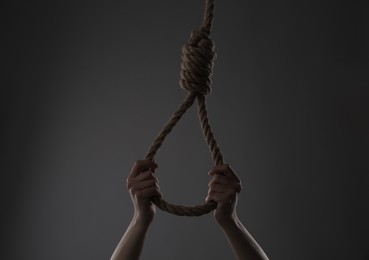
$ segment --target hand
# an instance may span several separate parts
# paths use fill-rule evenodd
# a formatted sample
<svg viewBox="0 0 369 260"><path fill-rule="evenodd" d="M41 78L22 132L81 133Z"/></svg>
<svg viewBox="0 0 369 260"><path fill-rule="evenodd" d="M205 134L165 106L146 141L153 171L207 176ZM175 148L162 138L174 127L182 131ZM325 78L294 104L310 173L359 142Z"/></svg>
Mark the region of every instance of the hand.
<svg viewBox="0 0 369 260"><path fill-rule="evenodd" d="M241 184L240 180L235 173L231 167L227 164L222 164L214 167L208 174L213 177L208 186L209 186L208 194L205 201L213 201L217 202L217 207L214 214L216 221L221 225L236 221L237 219L236 208L239 194L241 190Z"/></svg>
<svg viewBox="0 0 369 260"><path fill-rule="evenodd" d="M156 210L155 205L150 201L153 196L161 196L160 189L158 185L158 180L154 176L155 171L158 166L156 163L150 160L139 160L135 162L127 179L127 186L129 190L134 207L134 220L142 224L146 225L150 224L154 217Z"/></svg>

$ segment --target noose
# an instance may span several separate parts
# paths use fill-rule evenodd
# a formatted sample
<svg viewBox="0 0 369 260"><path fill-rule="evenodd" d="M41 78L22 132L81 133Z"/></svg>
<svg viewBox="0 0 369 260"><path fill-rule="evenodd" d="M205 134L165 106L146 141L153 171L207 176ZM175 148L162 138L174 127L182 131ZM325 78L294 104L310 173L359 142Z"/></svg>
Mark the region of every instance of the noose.
<svg viewBox="0 0 369 260"><path fill-rule="evenodd" d="M205 139L209 147L215 165L223 164L223 157L215 139L208 120L207 111L205 100L205 96L211 93L211 77L215 56L214 47L214 43L210 38L210 30L212 25L214 10L214 4L215 0L206 0L206 4L203 24L199 30L192 31L189 41L182 47L182 57L180 86L189 92L184 100L158 135L147 152L146 159L154 160L155 155L161 146L167 136L186 112L193 104L197 100L199 118ZM216 202L210 201L203 205L191 206L183 206L170 204L160 197L153 197L152 202L159 208L173 214L183 216L200 216L208 213L216 208Z"/></svg>

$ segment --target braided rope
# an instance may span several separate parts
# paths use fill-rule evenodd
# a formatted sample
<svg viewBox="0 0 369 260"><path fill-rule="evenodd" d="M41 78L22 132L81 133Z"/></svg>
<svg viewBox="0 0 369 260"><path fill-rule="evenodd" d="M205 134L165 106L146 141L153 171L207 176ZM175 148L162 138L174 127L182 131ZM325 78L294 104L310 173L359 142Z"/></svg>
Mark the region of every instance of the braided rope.
<svg viewBox="0 0 369 260"><path fill-rule="evenodd" d="M209 37L214 14L214 4L215 0L206 0L204 19L201 29L192 31L189 41L182 47L182 57L180 86L189 92L187 96L155 139L147 152L146 159L154 160L154 158L167 136L172 130L186 112L193 104L196 99L197 101L199 118L205 139L209 147L215 165L223 164L223 157L214 136L209 123L206 106L205 95L211 94L211 77L215 56L214 47L214 43ZM167 202L163 199L158 197L153 197L152 202L159 208L173 214L183 216L200 216L208 213L216 208L216 203L211 201L203 205L187 206L174 205Z"/></svg>

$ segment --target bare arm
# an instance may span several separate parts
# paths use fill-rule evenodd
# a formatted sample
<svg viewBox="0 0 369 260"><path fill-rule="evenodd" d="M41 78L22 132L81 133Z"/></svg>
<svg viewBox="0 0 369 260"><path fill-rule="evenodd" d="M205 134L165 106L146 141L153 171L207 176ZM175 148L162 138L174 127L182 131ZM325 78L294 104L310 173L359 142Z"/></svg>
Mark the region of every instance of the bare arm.
<svg viewBox="0 0 369 260"><path fill-rule="evenodd" d="M239 179L233 170L228 164L215 166L208 174L213 177L209 184L209 188L208 195L206 199L207 201L211 200L217 202L217 207L214 214L216 220L225 234L232 248L234 253L239 260L267 260L268 258L262 249L239 220L236 212L236 208L239 194L241 190L241 184Z"/></svg>
<svg viewBox="0 0 369 260"><path fill-rule="evenodd" d="M122 238L116 248L110 260L122 260L135 259L139 259L147 232L149 226L144 224L137 223L136 221L132 220L130 224Z"/></svg>
<svg viewBox="0 0 369 260"><path fill-rule="evenodd" d="M247 230L238 219L230 223L225 225L221 226L234 252L238 259L242 260L247 259L254 260L258 259L264 260L268 259L268 258L262 249Z"/></svg>
<svg viewBox="0 0 369 260"><path fill-rule="evenodd" d="M134 206L134 214L130 224L116 248L110 260L134 260L139 259L143 246L146 234L155 214L155 207L150 200L152 196L161 196L157 180L154 176L155 169L158 167L157 164L149 160L143 160L139 161L136 161L127 180L127 185L130 192L132 201Z"/></svg>

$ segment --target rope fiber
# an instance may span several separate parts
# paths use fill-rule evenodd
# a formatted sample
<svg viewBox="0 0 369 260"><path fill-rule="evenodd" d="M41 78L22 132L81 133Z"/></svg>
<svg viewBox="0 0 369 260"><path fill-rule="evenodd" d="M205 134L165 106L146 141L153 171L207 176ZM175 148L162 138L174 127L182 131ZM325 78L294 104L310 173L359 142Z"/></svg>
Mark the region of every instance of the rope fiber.
<svg viewBox="0 0 369 260"><path fill-rule="evenodd" d="M200 30L196 30L192 31L189 41L182 47L182 57L180 85L183 89L187 90L188 94L182 103L173 114L151 145L146 155L146 159L153 160L165 139L186 112L193 104L197 99L198 114L205 139L209 147L215 165L223 164L223 156L218 146L210 126L208 118L205 97L211 93L211 79L214 62L216 55L214 51L215 44L210 38L210 32L212 25L214 14L214 4L215 0L206 0L204 19ZM153 197L152 202L160 209L173 214L183 216L200 216L208 213L216 208L216 202L210 201L203 205L189 206L174 205L167 202L162 197Z"/></svg>

